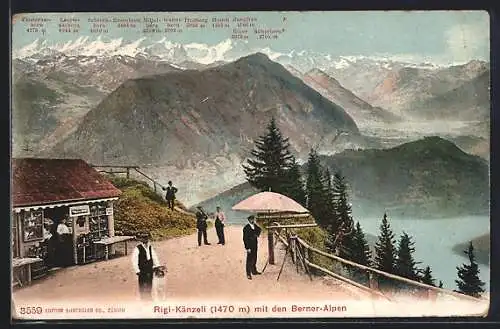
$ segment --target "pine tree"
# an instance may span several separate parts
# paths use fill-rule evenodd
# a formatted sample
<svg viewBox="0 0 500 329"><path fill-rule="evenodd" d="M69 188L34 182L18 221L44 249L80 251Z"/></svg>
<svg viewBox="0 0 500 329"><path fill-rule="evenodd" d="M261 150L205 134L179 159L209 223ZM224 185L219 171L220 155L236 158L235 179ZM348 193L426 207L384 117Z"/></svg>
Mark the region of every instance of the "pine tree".
<svg viewBox="0 0 500 329"><path fill-rule="evenodd" d="M359 222L357 222L353 233L352 254L351 260L359 264L367 266L371 266L371 260L372 254L364 233Z"/></svg>
<svg viewBox="0 0 500 329"><path fill-rule="evenodd" d="M432 286L436 286L435 281L435 280L432 275L432 272L430 266L426 266L420 279L421 282ZM440 280L440 285L442 285L442 283Z"/></svg>
<svg viewBox="0 0 500 329"><path fill-rule="evenodd" d="M336 206L337 194L332 183L332 177L329 169L327 168L324 173L323 181L325 188L325 212L329 214L330 218L327 225L325 229L328 234L325 241L325 247L327 251L333 254L337 254L337 249L335 243L337 236L337 225L338 219Z"/></svg>
<svg viewBox="0 0 500 329"><path fill-rule="evenodd" d="M291 153L288 138L283 137L273 117L267 127L267 133L259 137L255 142L256 146L251 152L252 158L247 159L247 164L243 164L243 168L249 183L253 186L262 191L271 191L283 194L295 199L294 197L303 198L303 193L299 192L303 188L303 184L300 178L300 172L294 156ZM299 202L303 200L295 200Z"/></svg>
<svg viewBox="0 0 500 329"><path fill-rule="evenodd" d="M419 272L418 268L416 267L417 263L414 259L413 254L415 250L414 243L411 238L407 233L403 232L400 238L398 246L395 270L395 274L413 280L417 281L419 278L418 274Z"/></svg>
<svg viewBox="0 0 500 329"><path fill-rule="evenodd" d="M384 216L380 228L380 234L376 243L375 248L375 257L374 262L377 269L390 273L395 273L396 256L396 252L394 235L387 220L387 216L384 212Z"/></svg>
<svg viewBox="0 0 500 329"><path fill-rule="evenodd" d="M470 264L464 264L457 268L457 274L459 279L455 281L458 287L458 292L475 297L480 297L481 293L485 291L482 287L486 284L480 280L479 275L480 271L478 265L475 260L474 249L471 241L467 250L463 252L468 255Z"/></svg>
<svg viewBox="0 0 500 329"><path fill-rule="evenodd" d="M334 207L336 214L330 224L330 229L333 234L335 231L340 240L337 242L340 252L339 256L347 259L351 259L354 246L353 245L353 240L354 222L352 218L352 209L349 200L347 184L345 179L340 172L336 172L333 179L334 201Z"/></svg>
<svg viewBox="0 0 500 329"><path fill-rule="evenodd" d="M307 196L307 207L319 226L327 229L329 220L332 215L328 213L327 204L326 189L324 185L323 174L323 170L316 150L311 149L308 159L307 166L306 194Z"/></svg>
<svg viewBox="0 0 500 329"><path fill-rule="evenodd" d="M283 194L288 196L293 199L299 203L303 206L306 206L306 194L301 172L300 167L294 156L292 157L290 167L286 172L285 177L282 188L283 190Z"/></svg>
<svg viewBox="0 0 500 329"><path fill-rule="evenodd" d="M439 284L438 288L439 286L439 288L443 288L443 283L440 279Z"/></svg>
<svg viewBox="0 0 500 329"><path fill-rule="evenodd" d="M324 172L323 183L323 184L325 188L325 195L326 201L325 199L326 205L325 203L326 208L325 210L330 214L337 214L337 211L335 205L336 205L336 201L338 198L338 193L335 189L333 185L331 172L330 172L329 168L326 168Z"/></svg>
<svg viewBox="0 0 500 329"><path fill-rule="evenodd" d="M366 266L371 266L372 261L371 259L372 257L370 248L367 241L364 233L358 221L353 230L352 237L346 240L343 247L347 250L349 250L349 255L342 255L346 258L358 264ZM354 280L358 282L367 282L368 278L365 271L352 266L347 266L343 267L349 272Z"/></svg>

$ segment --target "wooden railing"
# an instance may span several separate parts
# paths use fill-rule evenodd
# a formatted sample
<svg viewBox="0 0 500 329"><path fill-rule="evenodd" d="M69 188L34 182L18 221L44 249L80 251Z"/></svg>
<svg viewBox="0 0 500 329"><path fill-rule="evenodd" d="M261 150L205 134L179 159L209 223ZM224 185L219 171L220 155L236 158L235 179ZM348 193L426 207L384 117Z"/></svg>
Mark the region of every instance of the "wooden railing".
<svg viewBox="0 0 500 329"><path fill-rule="evenodd" d="M308 224L284 225L275 222L267 228L273 233L269 235L275 237L270 239L273 249L275 241L281 241L286 247L285 256L278 277L281 275L287 254L290 253L292 261L296 266L298 272L301 265L312 281L313 276L312 274L313 270L319 271L337 279L347 283L369 293L375 297L379 297L391 300L393 296L387 296L385 291L379 287L379 282L380 278L390 279L397 282L402 285L426 292L426 297L431 300L435 300L439 294L445 295L464 300L474 301L478 302L482 299L429 285L356 263L318 249L312 246L306 241L299 237L293 230L296 229L318 226L314 223ZM367 280L367 285L358 282L343 275L323 267L312 260L312 254L317 254L349 267L354 268L361 273L365 273Z"/></svg>
<svg viewBox="0 0 500 329"><path fill-rule="evenodd" d="M118 174L125 174L126 178L130 178L132 173L137 173L141 177L147 178L147 182L151 185L155 192L161 194L161 190L164 186L159 183L153 178L141 171L139 166L129 166L123 165L125 166L107 165L90 165L94 168L99 172L105 173L113 175Z"/></svg>

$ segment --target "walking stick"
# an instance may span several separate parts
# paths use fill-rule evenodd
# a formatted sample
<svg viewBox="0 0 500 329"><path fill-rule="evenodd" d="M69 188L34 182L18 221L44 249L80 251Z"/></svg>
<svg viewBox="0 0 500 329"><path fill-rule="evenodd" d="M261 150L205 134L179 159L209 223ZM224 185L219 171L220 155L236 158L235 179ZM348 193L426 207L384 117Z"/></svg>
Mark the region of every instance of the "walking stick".
<svg viewBox="0 0 500 329"><path fill-rule="evenodd" d="M265 264L261 271L261 273L265 273L264 272L267 267L267 265L269 261L269 255L266 260Z"/></svg>

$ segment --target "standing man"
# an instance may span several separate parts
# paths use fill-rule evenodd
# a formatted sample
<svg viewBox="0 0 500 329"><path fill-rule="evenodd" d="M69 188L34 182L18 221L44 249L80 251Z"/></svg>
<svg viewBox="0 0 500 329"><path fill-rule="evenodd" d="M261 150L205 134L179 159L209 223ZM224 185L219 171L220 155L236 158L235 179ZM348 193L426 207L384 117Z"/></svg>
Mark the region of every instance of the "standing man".
<svg viewBox="0 0 500 329"><path fill-rule="evenodd" d="M160 266L157 255L150 243L150 233L140 233L137 237L139 243L132 253L132 265L135 272L138 277L139 290L141 299L144 300L152 300L152 286L154 269Z"/></svg>
<svg viewBox="0 0 500 329"><path fill-rule="evenodd" d="M198 237L198 245L201 246L201 241L203 235L204 244L206 245L210 245L210 244L207 239L207 223L208 215L206 214L201 206L196 207L198 210L196 214L197 221Z"/></svg>
<svg viewBox="0 0 500 329"><path fill-rule="evenodd" d="M224 230L225 222L226 218L224 212L222 211L220 206L217 206L216 209L215 218L216 216L215 223L215 227L217 235L219 241L218 244L226 245L225 244L225 239Z"/></svg>
<svg viewBox="0 0 500 329"><path fill-rule="evenodd" d="M246 270L247 278L251 280L253 275L260 275L261 273L257 271L256 265L257 259L258 242L258 238L261 232L261 228L255 224L255 216L252 215L248 217L248 224L244 226L243 231L243 240L245 248L247 252L246 265Z"/></svg>
<svg viewBox="0 0 500 329"><path fill-rule="evenodd" d="M168 187L166 188L162 187L163 190L166 191L165 199L166 199L168 207L172 210L174 210L175 193L176 194L178 190L178 189L172 185L172 181L168 181Z"/></svg>

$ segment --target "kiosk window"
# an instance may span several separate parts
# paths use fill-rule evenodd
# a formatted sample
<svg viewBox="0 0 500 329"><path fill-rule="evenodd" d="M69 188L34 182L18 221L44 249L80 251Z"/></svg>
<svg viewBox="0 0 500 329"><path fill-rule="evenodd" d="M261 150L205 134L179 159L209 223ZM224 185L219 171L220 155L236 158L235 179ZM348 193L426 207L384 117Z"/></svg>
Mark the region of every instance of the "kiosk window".
<svg viewBox="0 0 500 329"><path fill-rule="evenodd" d="M22 213L23 223L23 234L25 242L38 240L43 239L43 210L35 210L37 211L26 212L26 211Z"/></svg>

